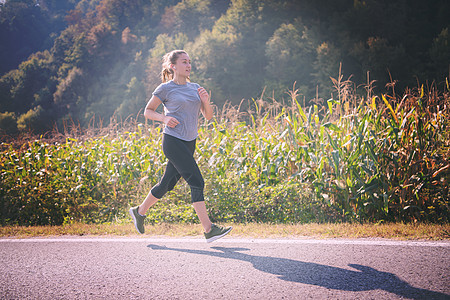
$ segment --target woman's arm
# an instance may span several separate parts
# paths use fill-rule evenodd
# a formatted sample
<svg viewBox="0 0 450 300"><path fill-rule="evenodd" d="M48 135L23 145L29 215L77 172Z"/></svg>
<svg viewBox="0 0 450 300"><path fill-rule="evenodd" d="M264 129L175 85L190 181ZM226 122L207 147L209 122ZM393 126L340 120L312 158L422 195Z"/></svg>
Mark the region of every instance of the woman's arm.
<svg viewBox="0 0 450 300"><path fill-rule="evenodd" d="M163 122L168 126L172 128L179 124L178 120L172 117L168 116L166 116L155 111L162 102L159 98L153 95L147 104L145 108L144 115L147 119L152 120Z"/></svg>
<svg viewBox="0 0 450 300"><path fill-rule="evenodd" d="M210 102L210 98L208 93L203 87L199 87L201 88L198 88L199 95L202 103L201 104L201 111L204 117L208 120L210 120L213 116L213 110L212 106Z"/></svg>

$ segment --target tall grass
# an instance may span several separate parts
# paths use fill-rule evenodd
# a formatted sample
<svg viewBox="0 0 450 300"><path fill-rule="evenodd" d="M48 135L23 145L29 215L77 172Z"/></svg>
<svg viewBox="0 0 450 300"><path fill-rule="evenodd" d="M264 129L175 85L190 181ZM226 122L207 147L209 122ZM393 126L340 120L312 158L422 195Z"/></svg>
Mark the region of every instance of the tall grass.
<svg viewBox="0 0 450 300"><path fill-rule="evenodd" d="M326 101L318 99L307 107L301 104L299 92L295 87L290 91L287 104L263 97L249 101L248 109L225 105L213 122L201 124L196 156L206 181L205 194L211 214L216 221L296 223L342 221L425 221L445 223L449 221L449 194L450 158L449 109L450 96L448 83L443 92L421 86L414 90L407 90L400 98L393 89L392 94L374 95L368 82L363 96L350 80L343 81L341 76L334 81L337 95ZM55 134L49 139L40 138L22 143L2 142L2 156L0 162L0 189L2 224L60 224L80 221L88 223L110 221L123 218L128 207L140 202L150 187L158 181L164 170L166 161L161 150L161 129L156 125L131 123L121 126L114 122L100 134L81 135L75 130L62 134ZM189 202L189 190L184 183L180 185L150 211L149 222L197 222L196 216Z"/></svg>

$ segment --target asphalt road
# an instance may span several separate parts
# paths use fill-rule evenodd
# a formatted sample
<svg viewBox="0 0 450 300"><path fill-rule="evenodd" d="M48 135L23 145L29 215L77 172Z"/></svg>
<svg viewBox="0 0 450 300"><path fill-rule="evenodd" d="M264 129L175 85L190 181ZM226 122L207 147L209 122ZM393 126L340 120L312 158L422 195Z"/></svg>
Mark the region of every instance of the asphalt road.
<svg viewBox="0 0 450 300"><path fill-rule="evenodd" d="M63 238L25 239L0 239L0 299L318 299L450 299L450 242L406 242L367 240L316 240L308 239L256 240L224 238L208 245L203 239L191 238L172 239L158 238Z"/></svg>

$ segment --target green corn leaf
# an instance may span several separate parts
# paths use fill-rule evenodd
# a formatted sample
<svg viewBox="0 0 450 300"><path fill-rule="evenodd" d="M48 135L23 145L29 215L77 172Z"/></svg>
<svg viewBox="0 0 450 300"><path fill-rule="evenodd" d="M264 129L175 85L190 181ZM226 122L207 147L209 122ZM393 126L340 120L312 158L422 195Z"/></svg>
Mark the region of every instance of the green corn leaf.
<svg viewBox="0 0 450 300"><path fill-rule="evenodd" d="M328 99L330 100L327 100L328 110L327 114L329 114L331 116L333 112L333 106L332 108L333 104L332 99Z"/></svg>
<svg viewBox="0 0 450 300"><path fill-rule="evenodd" d="M396 115L392 107L389 102L386 98L385 95L382 95L382 98L384 102L388 108L391 114L391 115L395 120L398 125L398 120Z"/></svg>
<svg viewBox="0 0 450 300"><path fill-rule="evenodd" d="M341 130L336 124L329 122L326 123L321 126L323 126L336 132L341 132Z"/></svg>

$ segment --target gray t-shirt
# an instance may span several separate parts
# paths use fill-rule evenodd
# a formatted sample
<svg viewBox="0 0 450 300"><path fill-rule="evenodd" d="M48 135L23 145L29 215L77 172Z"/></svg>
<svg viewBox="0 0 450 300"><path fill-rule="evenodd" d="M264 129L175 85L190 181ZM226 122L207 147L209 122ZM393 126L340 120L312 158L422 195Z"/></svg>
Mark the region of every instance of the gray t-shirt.
<svg viewBox="0 0 450 300"><path fill-rule="evenodd" d="M166 116L170 116L176 118L179 122L179 124L173 128L165 126L164 133L186 141L191 141L197 138L198 134L198 120L201 104L200 97L197 90L200 86L195 83L188 82L184 85L177 85L173 80L160 84L152 94L161 100L164 106L164 112Z"/></svg>

